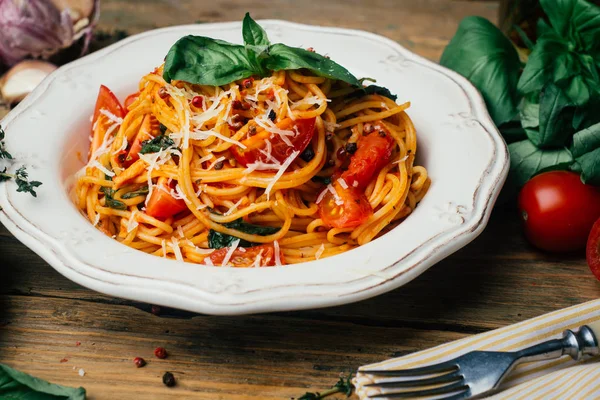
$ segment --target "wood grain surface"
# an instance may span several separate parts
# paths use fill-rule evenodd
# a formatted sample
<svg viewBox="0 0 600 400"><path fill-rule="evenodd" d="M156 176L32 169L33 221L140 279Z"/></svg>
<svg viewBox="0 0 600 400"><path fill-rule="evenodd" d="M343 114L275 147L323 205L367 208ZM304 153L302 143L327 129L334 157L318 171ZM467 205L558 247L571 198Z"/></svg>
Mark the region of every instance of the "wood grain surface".
<svg viewBox="0 0 600 400"><path fill-rule="evenodd" d="M438 264L406 286L382 296L354 304L318 310L237 317L212 317L162 308L157 316L151 312L151 305L105 296L74 284L56 272L0 226L0 362L59 384L85 387L91 400L148 399L292 399L310 391L325 390L337 381L340 373L355 371L358 366L420 350L600 297L600 285L592 277L581 255L555 257L535 251L523 239L516 212L510 205L497 206L486 231L470 245ZM437 59L463 15L478 14L494 20L497 9L495 2L425 0L381 1L223 1L102 0L102 29L127 29L130 33L173 24L241 19L247 9L257 18L277 18L306 23L363 29L387 36L427 58ZM165 371L174 372L178 383L173 389L164 387L160 378ZM163 361L154 357L153 351L158 345L166 348L170 356ZM132 361L135 356L147 359L148 366L137 370ZM86 372L81 378L79 368Z"/></svg>

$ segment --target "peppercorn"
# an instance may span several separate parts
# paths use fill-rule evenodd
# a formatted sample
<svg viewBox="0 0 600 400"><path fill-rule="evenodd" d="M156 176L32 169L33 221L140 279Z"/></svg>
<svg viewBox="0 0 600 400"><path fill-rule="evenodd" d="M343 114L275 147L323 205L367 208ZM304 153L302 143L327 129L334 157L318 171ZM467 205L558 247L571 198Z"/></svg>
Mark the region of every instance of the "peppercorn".
<svg viewBox="0 0 600 400"><path fill-rule="evenodd" d="M139 357L135 357L133 361L136 367L139 368L143 367L146 365L146 361L143 358Z"/></svg>
<svg viewBox="0 0 600 400"><path fill-rule="evenodd" d="M175 378L173 374L169 372L165 372L162 378L163 384L168 387L172 387L175 386L176 382Z"/></svg>
<svg viewBox="0 0 600 400"><path fill-rule="evenodd" d="M194 107L198 108L202 108L203 104L204 101L203 96L194 96L191 102Z"/></svg>
<svg viewBox="0 0 600 400"><path fill-rule="evenodd" d="M167 356L167 352L165 348L161 347L158 347L154 350L154 354L157 358L161 359L165 359Z"/></svg>
<svg viewBox="0 0 600 400"><path fill-rule="evenodd" d="M219 161L214 165L214 169L217 170L221 170L223 168L224 164L224 162L223 161Z"/></svg>
<svg viewBox="0 0 600 400"><path fill-rule="evenodd" d="M254 79L252 78L248 78L244 80L243 79L242 86L244 87L248 89L248 88L252 87L252 86Z"/></svg>
<svg viewBox="0 0 600 400"><path fill-rule="evenodd" d="M382 130L379 131L379 136L382 137L386 137L386 132Z"/></svg>
<svg viewBox="0 0 600 400"><path fill-rule="evenodd" d="M314 158L315 154L313 149L311 148L313 147L307 147L300 156L301 159L307 162L309 162Z"/></svg>
<svg viewBox="0 0 600 400"><path fill-rule="evenodd" d="M352 155L353 154L357 151L357 143L353 142L354 143L347 143L345 147L345 149L347 153Z"/></svg>
<svg viewBox="0 0 600 400"><path fill-rule="evenodd" d="M256 135L257 131L257 130L256 126L252 125L250 125L248 129L248 134L249 136L253 136Z"/></svg>
<svg viewBox="0 0 600 400"><path fill-rule="evenodd" d="M158 91L158 94L160 98L164 99L170 96L165 87L161 87Z"/></svg>
<svg viewBox="0 0 600 400"><path fill-rule="evenodd" d="M276 117L276 114L274 110L270 110L269 115L268 113L268 117L271 121L275 121Z"/></svg>

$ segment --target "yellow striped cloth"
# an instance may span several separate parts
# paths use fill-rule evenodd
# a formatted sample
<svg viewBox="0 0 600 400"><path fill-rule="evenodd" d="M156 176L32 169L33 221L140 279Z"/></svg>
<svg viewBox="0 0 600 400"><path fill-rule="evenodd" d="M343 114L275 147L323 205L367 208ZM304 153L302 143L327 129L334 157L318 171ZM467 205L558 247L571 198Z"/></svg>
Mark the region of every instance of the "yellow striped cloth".
<svg viewBox="0 0 600 400"><path fill-rule="evenodd" d="M433 364L449 360L474 350L509 351L521 349L546 340L562 337L562 332L566 329L575 329L581 326L600 319L600 299L544 315L527 321L453 342L405 356L362 367L372 369L403 369ZM502 391L488 398L495 399L527 400L532 399L600 399L600 357L595 357L576 362L567 356L559 359L523 364L516 367L501 387ZM365 384L374 382L373 376L359 372L354 380L356 391L360 399L370 399L369 395L377 394L373 388L365 388Z"/></svg>

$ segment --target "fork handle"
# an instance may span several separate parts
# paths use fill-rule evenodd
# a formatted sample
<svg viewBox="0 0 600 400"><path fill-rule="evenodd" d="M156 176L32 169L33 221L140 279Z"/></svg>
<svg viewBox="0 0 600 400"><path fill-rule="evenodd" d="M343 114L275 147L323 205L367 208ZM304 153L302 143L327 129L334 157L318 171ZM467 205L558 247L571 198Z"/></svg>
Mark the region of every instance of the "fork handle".
<svg viewBox="0 0 600 400"><path fill-rule="evenodd" d="M567 330L563 333L563 338L550 340L516 352L519 362L528 362L558 358L564 355L569 355L575 360L579 360L582 356L587 355L594 356L600 354L600 319L580 327L577 331Z"/></svg>

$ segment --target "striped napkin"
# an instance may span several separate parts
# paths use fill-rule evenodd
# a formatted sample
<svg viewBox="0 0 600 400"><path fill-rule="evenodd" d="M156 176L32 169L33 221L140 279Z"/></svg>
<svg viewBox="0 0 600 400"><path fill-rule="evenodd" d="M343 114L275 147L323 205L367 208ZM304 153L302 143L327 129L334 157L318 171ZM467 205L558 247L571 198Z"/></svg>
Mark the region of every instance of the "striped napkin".
<svg viewBox="0 0 600 400"><path fill-rule="evenodd" d="M510 326L459 340L430 349L363 367L363 368L394 369L412 368L446 361L473 350L512 351L527 347L549 339L561 338L564 329L574 329L591 322L600 319L600 300L596 300L548 314ZM501 386L502 391L488 398L517 400L534 399L600 399L600 357L589 358L576 362L567 356L557 359L518 365ZM374 395L373 388L365 388L365 384L374 383L374 377L359 372L354 380L356 391L360 399L370 399L369 395Z"/></svg>

